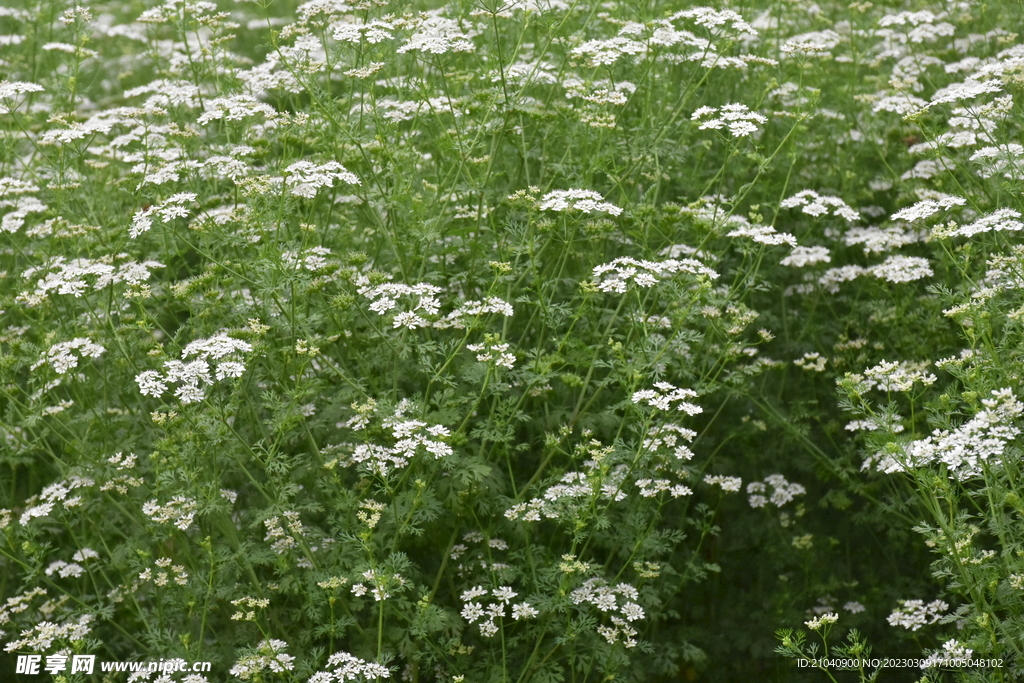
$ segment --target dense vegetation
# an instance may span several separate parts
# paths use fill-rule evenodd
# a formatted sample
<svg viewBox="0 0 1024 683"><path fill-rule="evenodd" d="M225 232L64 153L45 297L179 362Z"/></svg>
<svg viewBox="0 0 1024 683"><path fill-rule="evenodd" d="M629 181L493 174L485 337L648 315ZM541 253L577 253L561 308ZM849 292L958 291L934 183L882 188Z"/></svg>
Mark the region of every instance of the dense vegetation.
<svg viewBox="0 0 1024 683"><path fill-rule="evenodd" d="M115 681L115 674L72 672L61 659L210 661L210 672L131 675L159 683L376 681L532 683L628 681L1013 681L1024 672L1024 497L1020 442L1024 359L1023 127L1024 5L1018 0L929 3L763 0L708 7L677 2L316 0L260 2L11 0L0 7L0 635L2 680ZM920 661L847 671L797 661L822 654ZM26 673L18 655L42 655L39 674Z"/></svg>

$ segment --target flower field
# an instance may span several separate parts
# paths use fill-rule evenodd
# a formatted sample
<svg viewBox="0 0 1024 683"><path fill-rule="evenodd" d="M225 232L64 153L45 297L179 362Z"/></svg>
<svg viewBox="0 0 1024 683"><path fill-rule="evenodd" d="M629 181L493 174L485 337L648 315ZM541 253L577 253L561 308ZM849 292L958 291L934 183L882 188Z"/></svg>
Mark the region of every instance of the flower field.
<svg viewBox="0 0 1024 683"><path fill-rule="evenodd" d="M703 6L672 0L165 0L7 0L0 20L0 681L75 683L287 683L928 682L1010 683L1024 673L1024 0L872 1L754 0Z"/></svg>

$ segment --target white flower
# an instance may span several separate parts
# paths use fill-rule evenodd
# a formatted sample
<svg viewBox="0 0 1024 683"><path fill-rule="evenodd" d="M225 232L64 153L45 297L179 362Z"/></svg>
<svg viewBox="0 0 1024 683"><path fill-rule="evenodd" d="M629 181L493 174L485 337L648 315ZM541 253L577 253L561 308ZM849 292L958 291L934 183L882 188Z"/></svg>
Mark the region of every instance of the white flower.
<svg viewBox="0 0 1024 683"><path fill-rule="evenodd" d="M745 137L758 130L755 123L765 124L768 118L758 113L752 112L745 104L731 103L718 108L707 106L700 107L691 115L691 120L700 121L699 130L727 128L733 137ZM716 114L715 118L704 118Z"/></svg>
<svg viewBox="0 0 1024 683"><path fill-rule="evenodd" d="M45 363L49 364L58 374L65 374L77 366L79 357L97 358L106 350L103 346L93 343L87 338L76 338L68 342L61 342L50 347L42 358L30 367L34 369Z"/></svg>
<svg viewBox="0 0 1024 683"><path fill-rule="evenodd" d="M353 185L359 185L361 180L338 162L332 161L320 165L303 160L291 164L284 170L292 195L308 198L314 197L319 189L325 187L333 187L336 180Z"/></svg>
<svg viewBox="0 0 1024 683"><path fill-rule="evenodd" d="M790 254L779 262L784 266L802 267L819 263L827 263L831 261L830 251L825 247L821 246L808 247L795 246Z"/></svg>
<svg viewBox="0 0 1024 683"><path fill-rule="evenodd" d="M938 621L948 609L948 604L941 600L936 600L926 604L921 600L898 600L899 607L888 616L887 621L891 626L899 626L912 631L917 631L922 626L932 624Z"/></svg>
<svg viewBox="0 0 1024 683"><path fill-rule="evenodd" d="M935 92L931 99L931 104L949 103L965 99L973 99L982 94L999 92L1003 90L1002 85L996 81L981 82L971 79L942 88Z"/></svg>
<svg viewBox="0 0 1024 683"><path fill-rule="evenodd" d="M982 217L967 225L950 230L939 228L933 230L932 234L938 237L948 237L965 236L970 237L984 232L997 231L1019 232L1024 229L1024 223L1016 219L1021 218L1021 213L1013 209L1003 208Z"/></svg>
<svg viewBox="0 0 1024 683"><path fill-rule="evenodd" d="M601 211L617 216L624 212L621 208L603 201L603 197L599 193L589 190L572 189L568 190L556 190L548 193L541 198L538 208L542 210L561 211L559 212L580 211L586 213Z"/></svg>
<svg viewBox="0 0 1024 683"><path fill-rule="evenodd" d="M391 677L390 672L387 668L381 665L364 661L346 652L337 652L329 657L327 664L328 669L333 668L333 671L321 671L316 673L310 678L308 683L344 683L348 681L366 680L367 681Z"/></svg>
<svg viewBox="0 0 1024 683"><path fill-rule="evenodd" d="M408 52L420 52L438 55L454 52L475 52L475 47L471 41L470 36L462 31L460 25L456 20L441 16L436 11L422 14L411 22L414 34L396 51L401 54Z"/></svg>
<svg viewBox="0 0 1024 683"><path fill-rule="evenodd" d="M811 630L817 631L818 630L825 626L836 623L838 620L838 615L835 613L828 613L805 622L805 625Z"/></svg>
<svg viewBox="0 0 1024 683"><path fill-rule="evenodd" d="M634 259L629 257L619 257L608 263L594 267L593 274L599 290L607 292L625 293L630 282L640 287L648 288L659 282L661 278L681 272L717 279L720 275L695 259L671 259L661 262Z"/></svg>
<svg viewBox="0 0 1024 683"><path fill-rule="evenodd" d="M245 118L262 115L268 119L275 119L279 113L271 106L261 102L250 95L241 94L223 98L214 98L206 100L205 112L197 120L197 124L202 125L218 120L231 121L239 121Z"/></svg>
<svg viewBox="0 0 1024 683"><path fill-rule="evenodd" d="M254 653L242 656L231 669L228 673L244 680L256 679L263 680L261 672L266 671L277 673L293 670L295 657L283 652L288 643L277 639L268 639L261 642Z"/></svg>
<svg viewBox="0 0 1024 683"><path fill-rule="evenodd" d="M793 234L776 232L774 228L769 226L744 224L740 227L729 232L726 236L733 237L746 237L760 244L773 245L789 244L792 248L797 246L797 241Z"/></svg>
<svg viewBox="0 0 1024 683"><path fill-rule="evenodd" d="M173 497L165 506L160 506L154 498L143 505L142 511L155 522L172 524L183 531L187 530L192 523L198 507L197 500L178 495Z"/></svg>
<svg viewBox="0 0 1024 683"><path fill-rule="evenodd" d="M672 404L676 402L675 409L685 412L690 415L696 415L704 412L701 407L689 402L688 399L696 398L696 392L689 389L679 389L666 382L658 382L654 385L657 390L652 389L637 391L632 395L632 402L637 404L644 402L648 405L664 411L672 410Z"/></svg>
<svg viewBox="0 0 1024 683"><path fill-rule="evenodd" d="M909 207L902 209L891 216L891 220L913 222L927 218L943 210L948 209L954 206L962 206L966 204L966 200L960 197L951 195L942 195L935 198L925 199Z"/></svg>
<svg viewBox="0 0 1024 683"><path fill-rule="evenodd" d="M734 477L718 475L706 475L704 479L704 483L710 485L717 485L721 487L724 492L739 492L742 485L742 479L739 477Z"/></svg>
<svg viewBox="0 0 1024 683"><path fill-rule="evenodd" d="M536 617L539 612L526 602L516 604L512 608L512 619L517 620Z"/></svg>
<svg viewBox="0 0 1024 683"><path fill-rule="evenodd" d="M830 212L851 222L859 220L860 215L840 198L829 195L820 195L816 192L811 190L804 190L784 200L779 204L783 208L790 208L801 207L802 212L815 217L828 214Z"/></svg>
<svg viewBox="0 0 1024 683"><path fill-rule="evenodd" d="M876 457L878 470L888 473L905 471L910 468L920 468L939 463L949 474L950 478L962 480L980 476L985 462L996 465L1000 462L1008 444L1021 434L1021 430L1015 423L1024 412L1024 404L1017 400L1009 388L993 391L990 398L982 399L984 409L952 431L936 429L928 438L914 441L902 448L898 455L880 454Z"/></svg>
<svg viewBox="0 0 1024 683"><path fill-rule="evenodd" d="M934 274L927 259L920 257L910 257L899 255L891 255L884 262L867 269L871 274L878 278L895 283L909 282L928 277Z"/></svg>
<svg viewBox="0 0 1024 683"><path fill-rule="evenodd" d="M184 204L195 201L198 196L194 193L177 193L160 203L145 209L141 209L134 214L129 232L129 236L134 239L151 229L154 222L154 215L159 216L160 220L165 223L176 218L185 217L189 214Z"/></svg>

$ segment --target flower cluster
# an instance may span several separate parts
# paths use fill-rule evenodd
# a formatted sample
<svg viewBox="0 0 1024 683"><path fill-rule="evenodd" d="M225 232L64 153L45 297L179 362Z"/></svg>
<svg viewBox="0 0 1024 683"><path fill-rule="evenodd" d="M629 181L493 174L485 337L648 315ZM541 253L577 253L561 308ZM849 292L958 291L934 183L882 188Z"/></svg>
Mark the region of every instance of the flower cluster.
<svg viewBox="0 0 1024 683"><path fill-rule="evenodd" d="M619 207L603 201L603 197L597 192L579 189L571 189L569 190L558 190L547 193L540 200L539 209L562 212L577 211L585 213L591 213L597 211L605 212L616 216L621 214L623 210Z"/></svg>
<svg viewBox="0 0 1024 683"><path fill-rule="evenodd" d="M732 137L746 137L758 130L756 123L763 124L767 122L767 118L759 113L751 111L745 104L733 103L718 107L702 106L691 115L691 121L702 121L698 127L701 130L712 129L719 130L723 128L727 128ZM716 114L714 118L706 118Z"/></svg>
<svg viewBox="0 0 1024 683"><path fill-rule="evenodd" d="M165 361L163 373L153 370L145 371L136 375L135 380L143 395L157 397L166 392L169 384L179 384L174 393L184 405L199 402L206 396L202 385L211 385L216 381L241 377L245 370L244 364L238 360L238 355L252 350L251 344L220 333L212 337L191 342L181 351L182 360ZM220 361L211 369L210 360ZM197 357L193 360L187 360L193 356Z"/></svg>
<svg viewBox="0 0 1024 683"><path fill-rule="evenodd" d="M335 180L352 185L359 185L361 180L338 162L332 161L322 164L317 164L307 161L299 161L289 165L284 171L288 184L290 194L308 199L314 197L319 189L326 187L333 187Z"/></svg>
<svg viewBox="0 0 1024 683"><path fill-rule="evenodd" d="M96 483L91 479L77 476L73 476L65 480L49 485L42 490L38 497L34 496L25 501L26 508L21 515L19 521L23 527L32 519L49 516L57 503L61 503L64 510L79 506L82 502L81 494L69 497L69 493L77 489L91 486Z"/></svg>
<svg viewBox="0 0 1024 683"><path fill-rule="evenodd" d="M943 600L935 600L927 604L920 600L898 600L899 607L888 616L887 621L892 626L899 626L912 631L918 631L922 626L933 624L940 620L949 607Z"/></svg>
<svg viewBox="0 0 1024 683"><path fill-rule="evenodd" d="M640 260L629 257L619 257L608 263L594 267L593 272L597 288L603 292L625 293L630 282L640 287L648 288L658 283L660 279L681 272L715 279L719 277L718 273L694 259L656 261Z"/></svg>
<svg viewBox="0 0 1024 683"><path fill-rule="evenodd" d="M189 214L189 210L185 205L198 199L196 193L176 193L159 204L139 210L134 214L129 232L129 236L133 239L150 230L156 220L166 224L176 218L186 218Z"/></svg>
<svg viewBox="0 0 1024 683"><path fill-rule="evenodd" d="M665 479L659 479L646 478L642 479L637 479L635 483L639 488L639 493L641 497L648 498L656 496L660 493L667 492L674 498L692 494L692 489L682 484L674 484L671 480Z"/></svg>
<svg viewBox="0 0 1024 683"><path fill-rule="evenodd" d="M17 299L31 305L37 305L43 302L52 291L61 294L69 294L80 298L90 286L85 277L93 279L91 290L97 291L116 283L125 283L132 287L142 286L150 277L152 268L163 268L164 264L151 260L142 262L128 261L115 266L112 259L94 260L80 258L69 261L62 256L56 256L41 266L27 268L21 275L28 280L38 273L44 273L43 277L37 280L35 292L20 294Z"/></svg>
<svg viewBox="0 0 1024 683"><path fill-rule="evenodd" d="M379 602L391 598L391 591L401 591L408 585L407 580L399 574L386 572L378 569L369 569L362 573L363 582L354 583L351 587L351 593L359 598L367 593L367 582L372 587L370 592L375 601Z"/></svg>
<svg viewBox="0 0 1024 683"><path fill-rule="evenodd" d="M440 303L436 296L443 290L439 287L425 283L420 283L411 286L399 283L385 283L373 286L365 276L360 275L357 279L358 293L370 302L369 310L379 315L384 315L391 311L398 309L399 302L415 298L415 304L410 301L400 310L393 314L392 323L393 328L403 328L414 329L427 326L428 322L423 316L433 317L439 312Z"/></svg>
<svg viewBox="0 0 1024 683"><path fill-rule="evenodd" d="M966 200L962 197L951 195L942 195L936 192L937 196L924 199L893 214L890 219L898 221L916 222L930 217L941 211L950 209L955 206L962 206L966 204Z"/></svg>
<svg viewBox="0 0 1024 683"><path fill-rule="evenodd" d="M198 507L197 500L179 495L173 497L166 505L160 505L154 498L143 505L142 510L144 514L151 518L154 522L162 524L172 524L182 531L186 530L191 526Z"/></svg>
<svg viewBox="0 0 1024 683"><path fill-rule="evenodd" d="M44 572L47 576L51 576L55 574L62 578L74 577L76 578L85 573L85 568L75 562L68 563L63 561L58 560L48 565Z"/></svg>
<svg viewBox="0 0 1024 683"><path fill-rule="evenodd" d="M433 323L433 327L441 329L449 328L464 329L471 323L482 316L489 314L499 314L510 318L514 312L512 305L497 297L488 297L482 301L466 301L445 317Z"/></svg>
<svg viewBox="0 0 1024 683"><path fill-rule="evenodd" d="M390 671L385 666L360 659L346 652L341 651L333 654L328 658L327 668L333 667L333 671L319 671L315 673L308 679L308 683L345 683L349 681L386 679L391 677Z"/></svg>
<svg viewBox="0 0 1024 683"><path fill-rule="evenodd" d="M321 270L327 266L327 258L331 253L331 249L321 246L317 246L299 251L287 251L282 253L281 258L282 262L295 269L304 269L313 272Z"/></svg>
<svg viewBox="0 0 1024 683"><path fill-rule="evenodd" d="M726 235L729 237L746 237L757 243L768 245L776 245L787 244L792 247L797 247L797 242L796 237L789 233L781 233L776 231L773 227L757 224L751 224L744 220L740 227L735 228Z"/></svg>
<svg viewBox="0 0 1024 683"><path fill-rule="evenodd" d="M256 621L256 609L264 609L268 607L270 603L269 599L265 598L254 598L250 596L247 596L230 601L232 605L240 609L232 615L231 619L237 621Z"/></svg>
<svg viewBox="0 0 1024 683"><path fill-rule="evenodd" d="M756 481L748 483L746 490L748 494L748 502L752 508L762 508L769 502L777 507L781 507L792 501L798 495L806 494L806 489L800 484L787 481L782 474L771 474L762 481ZM772 488L772 493L766 497L768 487Z"/></svg>
<svg viewBox="0 0 1024 683"><path fill-rule="evenodd" d="M804 214L816 217L829 214L839 216L850 222L858 221L861 215L840 198L829 195L820 195L812 190L804 190L784 200L779 204L783 208L792 208L799 207Z"/></svg>
<svg viewBox="0 0 1024 683"><path fill-rule="evenodd" d="M598 633L612 645L621 637L626 648L636 647L637 642L635 638L637 632L629 624L646 616L643 608L636 602L639 598L637 589L630 584L622 583L612 586L605 580L599 577L592 577L570 593L570 599L575 605L588 604L594 606L601 612L608 615L613 626L598 626Z"/></svg>
<svg viewBox="0 0 1024 683"><path fill-rule="evenodd" d="M851 375L850 379L858 382L858 388L865 390L875 389L886 392L907 392L911 390L914 384L919 383L928 386L937 381L937 377L923 370L929 363L920 363L883 361L878 364L864 370L862 375Z"/></svg>
<svg viewBox="0 0 1024 683"><path fill-rule="evenodd" d="M582 504L596 498L618 501L624 500L627 494L621 489L627 473L625 466L620 466L603 478L598 472L569 472L562 476L558 483L546 489L542 497L514 505L504 513L506 518L512 521L521 520L531 522L540 521L542 517L549 519L565 518L574 514Z"/></svg>
<svg viewBox="0 0 1024 683"><path fill-rule="evenodd" d="M688 389L680 389L667 382L656 382L653 389L648 389L635 392L632 396L632 402L637 404L644 403L661 411L670 411L674 409L685 412L689 415L696 415L703 412L703 408L688 401L698 396L695 391Z"/></svg>
<svg viewBox="0 0 1024 683"><path fill-rule="evenodd" d="M810 372L824 372L828 359L817 352L809 352L804 354L802 358L793 361L794 365Z"/></svg>
<svg viewBox="0 0 1024 683"><path fill-rule="evenodd" d="M512 605L511 601L518 595L510 586L501 586L490 591L478 586L461 593L462 606L461 615L469 624L473 624L480 620L478 626L482 635L486 637L492 637L498 632L498 626L494 620L510 616L515 620L537 617L538 611L525 601ZM477 599L489 596L492 603L485 605ZM507 610L511 606L511 615Z"/></svg>
<svg viewBox="0 0 1024 683"><path fill-rule="evenodd" d="M838 614L834 613L827 613L805 622L805 626L812 631L817 631L832 624L838 623Z"/></svg>
<svg viewBox="0 0 1024 683"><path fill-rule="evenodd" d="M690 442L698 435L694 431L675 424L667 423L649 429L641 444L644 451L650 454L664 457L665 453L678 461L688 461L694 457L693 451L681 441Z"/></svg>
<svg viewBox="0 0 1024 683"><path fill-rule="evenodd" d="M262 672L267 671L278 673L293 670L295 657L285 653L287 642L277 639L265 639L251 652L244 654L229 671L230 674L243 680L262 680Z"/></svg>
<svg viewBox="0 0 1024 683"><path fill-rule="evenodd" d="M906 471L911 468L925 467L934 463L941 463L952 478L960 480L981 476L983 466L997 467L1008 444L1021 434L1021 429L1013 423L1024 413L1024 405L1014 395L1010 389L992 390L991 397L981 400L985 408L971 419L952 430L934 430L931 436L899 447L896 453L882 453L875 456L878 469L887 473Z"/></svg>
<svg viewBox="0 0 1024 683"><path fill-rule="evenodd" d="M497 335L488 335L488 339L482 344L469 344L466 348L471 351L477 353L476 359L480 362L489 363L509 369L513 368L516 361L516 356L508 351L509 347L509 343L500 343Z"/></svg>
<svg viewBox="0 0 1024 683"><path fill-rule="evenodd" d="M67 342L61 342L50 347L39 361L31 366L33 370L45 363L50 365L58 374L65 374L77 366L79 359L84 357L97 358L105 352L105 348L92 342L87 338L80 337Z"/></svg>
<svg viewBox="0 0 1024 683"><path fill-rule="evenodd" d="M1016 219L1021 218L1021 213L1013 209L1003 208L988 214L966 225L956 227L951 229L944 226L933 227L932 236L947 238L962 236L971 237L981 233L994 232L1018 232L1024 229L1024 223Z"/></svg>
<svg viewBox="0 0 1024 683"><path fill-rule="evenodd" d="M926 669L936 667L943 667L954 666L954 662L958 660L970 660L975 650L967 647L955 639L951 639L943 643L942 649L933 653L920 664L921 668Z"/></svg>
<svg viewBox="0 0 1024 683"><path fill-rule="evenodd" d="M781 260L780 264L784 266L798 267L802 267L819 263L827 263L831 261L830 252L828 248L821 246L808 247L800 246L795 246L789 255Z"/></svg>
<svg viewBox="0 0 1024 683"><path fill-rule="evenodd" d="M895 283L902 283L914 281L935 275L927 258L919 257L913 257L896 254L888 257L881 263L867 269L871 274L880 279Z"/></svg>
<svg viewBox="0 0 1024 683"><path fill-rule="evenodd" d="M200 126L215 121L240 121L244 119L261 115L271 120L279 116L278 112L268 104L261 102L251 95L240 94L222 98L213 98L206 101L204 113L198 117L197 122Z"/></svg>
<svg viewBox="0 0 1024 683"><path fill-rule="evenodd" d="M91 625L95 618L92 614L85 614L76 619L70 619L60 624L48 621L43 621L37 624L32 628L21 632L21 639L13 640L7 643L4 647L5 652L26 651L40 652L49 650L54 641L62 641L68 643L84 639L93 630Z"/></svg>
<svg viewBox="0 0 1024 683"><path fill-rule="evenodd" d="M151 568L147 568L139 574L139 579L143 581L152 581L155 585L160 587L165 586L171 581L180 586L185 586L188 582L188 575L183 565L172 564L172 559L164 557L155 561L156 571Z"/></svg>
<svg viewBox="0 0 1024 683"><path fill-rule="evenodd" d="M740 492L742 484L742 478L722 475L705 475L703 482L708 485L716 485L721 487L724 492Z"/></svg>
<svg viewBox="0 0 1024 683"><path fill-rule="evenodd" d="M272 542L272 549L280 555L290 549L297 547L300 543L295 539L304 537L304 529L297 511L285 511L283 514L284 524L281 516L271 517L263 521L267 531L264 542Z"/></svg>
<svg viewBox="0 0 1024 683"><path fill-rule="evenodd" d="M406 413L413 407L408 400L403 400L391 414L381 420L381 426L389 432L396 442L391 447L365 443L335 447L348 449L351 454L347 458L333 460L327 464L330 468L339 463L345 466L358 465L379 476L386 476L394 470L404 468L414 456L424 452L438 459L452 455L453 449L445 440L450 434L450 430L440 424L430 425L423 421L406 418ZM377 402L371 400L364 404L353 404L356 415L338 426L360 431L366 428L378 410Z"/></svg>

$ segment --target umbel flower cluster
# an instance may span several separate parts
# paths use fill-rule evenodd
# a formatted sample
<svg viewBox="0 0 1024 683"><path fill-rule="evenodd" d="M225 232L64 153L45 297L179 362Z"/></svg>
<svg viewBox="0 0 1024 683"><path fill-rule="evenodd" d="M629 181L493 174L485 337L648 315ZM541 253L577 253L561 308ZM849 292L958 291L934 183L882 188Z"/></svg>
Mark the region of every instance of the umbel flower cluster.
<svg viewBox="0 0 1024 683"><path fill-rule="evenodd" d="M210 671L133 671L130 680L169 683L411 681L420 683L798 680L835 675L786 660L918 651L927 680L1024 681L1023 494L1024 197L1024 17L1018 3L974 0L663 2L320 0L257 2L218 0L7 0L0 4L0 660L0 679L85 680L75 660L210 662ZM998 663L943 672L957 656Z"/></svg>
<svg viewBox="0 0 1024 683"><path fill-rule="evenodd" d="M135 376L141 395L159 397L167 391L169 384L179 384L173 394L184 404L199 402L205 397L204 385L211 385L222 380L241 377L245 370L244 364L238 360L241 354L252 350L251 345L244 341L232 338L223 333L207 339L196 340L187 344L181 352L181 360L169 360L164 363L164 371L147 370ZM219 361L213 366L209 364L211 360Z"/></svg>

